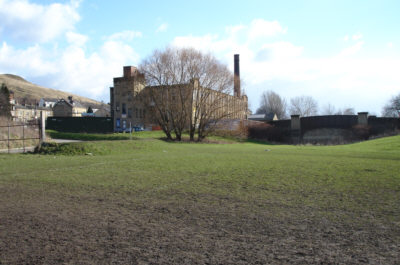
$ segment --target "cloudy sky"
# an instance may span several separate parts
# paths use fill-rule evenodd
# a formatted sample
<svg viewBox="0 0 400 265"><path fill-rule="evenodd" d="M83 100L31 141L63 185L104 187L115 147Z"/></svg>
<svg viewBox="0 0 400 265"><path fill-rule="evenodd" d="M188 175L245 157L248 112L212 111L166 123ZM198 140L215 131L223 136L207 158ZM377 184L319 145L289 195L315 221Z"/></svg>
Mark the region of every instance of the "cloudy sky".
<svg viewBox="0 0 400 265"><path fill-rule="evenodd" d="M122 65L137 65L155 49L162 49L169 45L181 47L191 46L206 52L210 52L233 69L233 54L240 53L241 77L253 111L258 107L260 95L267 90L272 90L289 100L293 97L304 95L312 96L318 101L320 109L329 104L339 108L352 107L357 111L368 111L379 115L383 106L391 96L400 93L400 1L337 0L279 1L256 0L240 1L232 0L174 1L113 1L73 0L69 1L31 0L0 0L0 73L10 73L19 75L32 82L44 86L71 92L92 98L109 102L109 88L112 84L112 77L122 76Z"/></svg>

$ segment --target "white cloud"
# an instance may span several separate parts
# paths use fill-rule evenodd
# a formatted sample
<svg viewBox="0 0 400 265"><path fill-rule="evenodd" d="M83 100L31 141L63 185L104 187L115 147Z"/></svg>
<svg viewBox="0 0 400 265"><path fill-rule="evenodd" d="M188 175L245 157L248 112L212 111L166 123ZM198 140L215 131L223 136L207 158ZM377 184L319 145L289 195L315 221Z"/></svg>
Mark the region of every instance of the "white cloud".
<svg viewBox="0 0 400 265"><path fill-rule="evenodd" d="M4 35L9 36L17 40L22 40L30 42L44 43L54 39L60 36L67 31L73 30L76 22L79 21L80 17L77 11L79 5L79 1L72 1L66 4L55 3L48 5L41 5L30 2L26 0L16 0L12 1L8 0L2 0L0 3L0 27Z"/></svg>
<svg viewBox="0 0 400 265"><path fill-rule="evenodd" d="M66 33L66 38L69 44L70 43L71 45L80 46L84 46L88 39L89 39L88 36L84 35L75 32L71 32L71 31Z"/></svg>
<svg viewBox="0 0 400 265"><path fill-rule="evenodd" d="M268 60L281 60L285 58L297 57L301 55L303 51L303 47L298 47L289 42L285 42L282 41L278 42L264 44L258 52L256 57L255 60L261 60L259 61Z"/></svg>
<svg viewBox="0 0 400 265"><path fill-rule="evenodd" d="M387 47L392 48L393 48L393 42L388 42L387 45Z"/></svg>
<svg viewBox="0 0 400 265"><path fill-rule="evenodd" d="M358 33L354 35L353 34L352 39L357 41L358 40L359 40L364 36L360 33Z"/></svg>
<svg viewBox="0 0 400 265"><path fill-rule="evenodd" d="M268 38L262 39L240 38L236 36L269 36L282 34L287 31L278 23L264 23L268 25L274 25L275 30L267 31L262 34L256 34L259 22L256 20L248 25L234 25L226 28L226 35L181 36L174 39L172 44L180 47L185 46L190 46L203 51L210 51L233 69L233 54L240 53L241 78L245 80L245 90L254 109L258 106L260 95L265 90L271 89L288 99L292 97L303 95L310 95L317 99L321 106L330 102L338 108L349 106L354 107L356 111L373 111L380 114L380 109L390 95L398 93L400 78L396 69L400 69L400 58L396 57L386 58L377 58L361 53L366 44L362 39L362 35L358 33L351 37L352 41L348 46L338 52L319 57L309 57L305 52L307 48L291 42ZM342 40L350 40L348 36Z"/></svg>
<svg viewBox="0 0 400 265"><path fill-rule="evenodd" d="M269 37L274 36L280 33L286 33L287 29L282 27L278 21L268 21L261 19L256 19L251 22L249 29L249 37L250 39L254 39L260 37Z"/></svg>
<svg viewBox="0 0 400 265"><path fill-rule="evenodd" d="M364 41L360 41L355 44L342 50L340 54L340 56L350 56L355 54L359 52L362 48L364 44Z"/></svg>
<svg viewBox="0 0 400 265"><path fill-rule="evenodd" d="M204 51L205 52L209 52L214 49L219 50L220 50L221 45L221 41L219 40L219 36L215 34L216 35L206 34L208 35L200 36L200 37L189 35L190 36L175 37L175 38L172 42L173 47L174 46L181 47L192 47L198 50Z"/></svg>
<svg viewBox="0 0 400 265"><path fill-rule="evenodd" d="M349 39L349 36L347 35L343 37L343 39L346 43Z"/></svg>
<svg viewBox="0 0 400 265"><path fill-rule="evenodd" d="M13 73L17 74L21 72L26 76L30 74L33 76L38 76L42 75L51 74L55 72L55 67L54 63L45 59L48 55L48 50L44 49L38 45L35 45L22 50L16 49L5 42L3 42L0 48L0 72L5 73Z"/></svg>
<svg viewBox="0 0 400 265"><path fill-rule="evenodd" d="M88 54L73 41L66 49L58 50L57 48L49 50L39 45L35 45L24 49L17 49L4 42L0 48L0 73L11 73L23 76L29 80L41 79L40 85L74 93L96 99L100 99L109 100L109 88L112 84L113 77L121 76L122 72L122 65L137 64L139 57L132 47L122 42L110 41L105 41L98 51Z"/></svg>
<svg viewBox="0 0 400 265"><path fill-rule="evenodd" d="M246 26L242 25L237 25L233 26L230 26L226 27L226 31L229 35L233 36L232 35L238 34L237 33L244 30L245 28L246 30Z"/></svg>
<svg viewBox="0 0 400 265"><path fill-rule="evenodd" d="M138 31L125 30L125 31L115 33L105 38L111 41L132 41L133 39L142 37L142 33Z"/></svg>
<svg viewBox="0 0 400 265"><path fill-rule="evenodd" d="M162 23L156 30L157 33L161 32L165 32L168 28L168 24L166 23Z"/></svg>

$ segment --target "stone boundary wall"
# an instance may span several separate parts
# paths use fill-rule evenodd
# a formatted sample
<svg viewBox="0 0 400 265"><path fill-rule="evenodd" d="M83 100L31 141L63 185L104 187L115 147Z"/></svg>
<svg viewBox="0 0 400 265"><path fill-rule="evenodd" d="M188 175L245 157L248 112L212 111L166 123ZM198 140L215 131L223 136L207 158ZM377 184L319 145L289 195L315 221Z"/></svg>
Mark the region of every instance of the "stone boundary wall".
<svg viewBox="0 0 400 265"><path fill-rule="evenodd" d="M289 132L288 137L285 137L285 142L298 143L305 143L309 142L318 143L342 142L351 141L358 137L352 132L356 127L363 128L368 131L369 135L375 135L392 134L398 132L400 129L400 118L388 118L384 117L368 116L368 112L359 112L358 115L329 115L321 116L301 117L298 115L292 115L290 120L272 121L268 123L282 130L282 132Z"/></svg>

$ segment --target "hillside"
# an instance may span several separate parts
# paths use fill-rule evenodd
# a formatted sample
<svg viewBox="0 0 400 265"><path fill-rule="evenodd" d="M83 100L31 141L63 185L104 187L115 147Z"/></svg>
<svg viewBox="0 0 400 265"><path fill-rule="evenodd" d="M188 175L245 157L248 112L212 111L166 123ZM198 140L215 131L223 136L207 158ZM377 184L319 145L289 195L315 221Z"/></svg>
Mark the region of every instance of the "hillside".
<svg viewBox="0 0 400 265"><path fill-rule="evenodd" d="M14 97L18 103L24 101L29 102L38 102L42 98L65 98L65 99L69 96L73 96L74 101L78 101L84 105L99 105L103 103L95 100L80 96L74 94L53 89L47 88L31 83L19 76L10 74L0 74L0 84L5 84L9 90L14 92Z"/></svg>

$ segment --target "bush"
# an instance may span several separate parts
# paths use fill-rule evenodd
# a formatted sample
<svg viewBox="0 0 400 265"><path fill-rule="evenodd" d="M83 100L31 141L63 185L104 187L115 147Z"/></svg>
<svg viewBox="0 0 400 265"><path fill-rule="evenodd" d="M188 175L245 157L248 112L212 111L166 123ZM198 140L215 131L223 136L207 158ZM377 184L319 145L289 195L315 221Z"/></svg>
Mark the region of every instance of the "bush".
<svg viewBox="0 0 400 265"><path fill-rule="evenodd" d="M357 140L366 140L370 137L371 133L371 127L367 125L361 125L357 124L359 125L355 125L352 127L352 131Z"/></svg>
<svg viewBox="0 0 400 265"><path fill-rule="evenodd" d="M244 121L240 121L240 122L235 129L230 128L232 127L226 126L220 126L214 130L212 131L211 135L223 137L227 138L231 138L241 140L247 139L248 137L248 131L247 126L242 122Z"/></svg>
<svg viewBox="0 0 400 265"><path fill-rule="evenodd" d="M283 129L274 126L274 125L267 124L263 124L259 123L261 124L250 125L247 127L248 137L248 138L253 139L265 139L269 141L282 141L284 137L284 133Z"/></svg>
<svg viewBox="0 0 400 265"><path fill-rule="evenodd" d="M84 155L105 154L107 150L103 150L94 144L86 143L63 143L59 144L55 143L48 143L44 142L41 146L36 148L34 152L39 154L48 155L72 155L70 156L79 155Z"/></svg>

